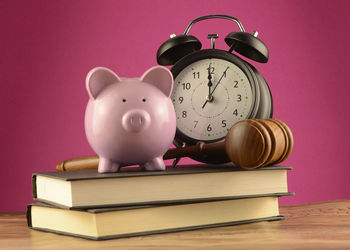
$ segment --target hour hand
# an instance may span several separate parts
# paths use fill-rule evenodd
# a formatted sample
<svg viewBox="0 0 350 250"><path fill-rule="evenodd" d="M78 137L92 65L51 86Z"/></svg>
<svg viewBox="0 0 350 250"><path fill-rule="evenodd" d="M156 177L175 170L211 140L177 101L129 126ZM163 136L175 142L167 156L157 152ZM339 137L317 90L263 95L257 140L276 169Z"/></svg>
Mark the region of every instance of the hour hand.
<svg viewBox="0 0 350 250"><path fill-rule="evenodd" d="M209 95L211 95L211 88L213 84L212 83L211 78L212 80L211 71L211 67L209 64L208 71L208 83L209 91Z"/></svg>
<svg viewBox="0 0 350 250"><path fill-rule="evenodd" d="M213 85L212 81L212 77L211 68L212 70L210 63L208 69L207 67L208 71L208 96L206 96L206 101L207 101L211 102L213 98L212 97L212 93L211 88Z"/></svg>

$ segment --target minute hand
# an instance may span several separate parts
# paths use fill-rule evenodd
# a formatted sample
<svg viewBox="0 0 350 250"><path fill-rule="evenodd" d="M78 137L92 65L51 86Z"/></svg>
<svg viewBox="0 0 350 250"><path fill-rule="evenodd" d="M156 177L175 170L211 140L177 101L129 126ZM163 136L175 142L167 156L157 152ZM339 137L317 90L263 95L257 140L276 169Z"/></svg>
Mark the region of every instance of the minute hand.
<svg viewBox="0 0 350 250"><path fill-rule="evenodd" d="M225 70L217 83L210 94L211 97L217 87L220 83L223 77L226 73L226 72L229 68L228 66ZM204 108L208 102L208 100L206 100L202 107L203 110Z"/></svg>

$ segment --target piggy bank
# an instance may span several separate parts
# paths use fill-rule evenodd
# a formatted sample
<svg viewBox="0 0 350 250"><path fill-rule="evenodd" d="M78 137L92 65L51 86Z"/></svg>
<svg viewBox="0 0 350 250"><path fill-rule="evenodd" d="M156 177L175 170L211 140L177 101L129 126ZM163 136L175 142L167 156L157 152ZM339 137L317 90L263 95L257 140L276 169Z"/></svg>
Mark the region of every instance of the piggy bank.
<svg viewBox="0 0 350 250"><path fill-rule="evenodd" d="M90 98L85 113L85 130L88 141L93 150L98 154L99 158L98 173L118 172L122 165L140 165L141 168L148 170L165 170L165 165L163 161L163 156L171 145L175 135L176 127L176 120L174 107L169 97L172 91L173 85L173 78L171 73L167 68L159 66L155 66L146 71L141 78L120 78L112 71L106 68L100 67L92 69L88 74L86 80L86 87Z"/></svg>

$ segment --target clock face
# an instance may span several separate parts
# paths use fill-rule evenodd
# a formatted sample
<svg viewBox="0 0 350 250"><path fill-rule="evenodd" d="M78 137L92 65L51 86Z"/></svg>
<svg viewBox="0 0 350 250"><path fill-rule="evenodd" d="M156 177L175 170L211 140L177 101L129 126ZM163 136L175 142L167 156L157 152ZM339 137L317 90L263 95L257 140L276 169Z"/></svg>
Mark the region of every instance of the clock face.
<svg viewBox="0 0 350 250"><path fill-rule="evenodd" d="M171 97L176 111L178 133L179 132L192 139L200 141L212 141L219 140L225 137L232 125L240 120L248 118L254 105L253 94L251 84L243 70L235 64L227 60L216 58L207 59L209 58L196 61L186 66L175 76L173 93Z"/></svg>

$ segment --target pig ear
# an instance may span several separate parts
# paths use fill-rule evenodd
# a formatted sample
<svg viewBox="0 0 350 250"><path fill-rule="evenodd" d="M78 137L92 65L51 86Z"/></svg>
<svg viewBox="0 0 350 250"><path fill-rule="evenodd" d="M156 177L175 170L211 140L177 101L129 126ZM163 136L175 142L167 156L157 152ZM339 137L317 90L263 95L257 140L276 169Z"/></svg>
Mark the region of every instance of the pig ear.
<svg viewBox="0 0 350 250"><path fill-rule="evenodd" d="M100 92L106 87L111 84L118 82L120 82L120 78L112 71L109 69L102 67L98 67L93 69L87 74L86 81L86 87L89 95L91 99L96 99Z"/></svg>
<svg viewBox="0 0 350 250"><path fill-rule="evenodd" d="M149 83L153 85L159 89L168 97L170 96L173 88L173 78L172 74L167 68L160 66L154 66L145 72L141 78L142 81L145 82Z"/></svg>

